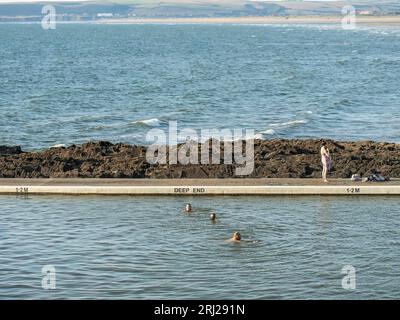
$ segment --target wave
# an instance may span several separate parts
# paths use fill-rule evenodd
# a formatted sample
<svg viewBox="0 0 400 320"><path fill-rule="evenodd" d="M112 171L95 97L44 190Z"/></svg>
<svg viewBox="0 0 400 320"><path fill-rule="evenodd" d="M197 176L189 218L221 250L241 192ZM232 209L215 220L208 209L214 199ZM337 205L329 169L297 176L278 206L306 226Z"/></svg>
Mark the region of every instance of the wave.
<svg viewBox="0 0 400 320"><path fill-rule="evenodd" d="M265 135L274 135L276 133L275 130L271 129L267 129L269 130L261 131L260 134Z"/></svg>
<svg viewBox="0 0 400 320"><path fill-rule="evenodd" d="M162 121L157 118L152 118L150 119L140 120L131 122L131 124L138 125L143 125L149 127L158 127L162 125Z"/></svg>
<svg viewBox="0 0 400 320"><path fill-rule="evenodd" d="M68 147L64 144L55 144L57 145L50 146L49 149L61 148L65 148Z"/></svg>
<svg viewBox="0 0 400 320"><path fill-rule="evenodd" d="M259 134L255 134L252 138L255 140L264 140L263 134L261 133L257 133ZM248 139L246 136L246 140Z"/></svg>
<svg viewBox="0 0 400 320"><path fill-rule="evenodd" d="M372 62L377 64L384 65L398 65L400 63L400 59L396 58L386 58L376 57L372 59Z"/></svg>
<svg viewBox="0 0 400 320"><path fill-rule="evenodd" d="M237 136L227 137L208 135L204 136L199 134L198 136L191 136L190 138L179 133L176 137L177 144L178 143L185 143L189 142L194 143L204 143L211 139L220 140L218 141L233 142L239 140L252 140L250 139L259 140L265 140L265 136L264 138L265 133L261 132L250 135L245 133L243 136Z"/></svg>
<svg viewBox="0 0 400 320"><path fill-rule="evenodd" d="M294 120L292 121L280 123L276 123L270 124L270 127L289 127L296 126L304 124L308 123L307 122L307 120Z"/></svg>

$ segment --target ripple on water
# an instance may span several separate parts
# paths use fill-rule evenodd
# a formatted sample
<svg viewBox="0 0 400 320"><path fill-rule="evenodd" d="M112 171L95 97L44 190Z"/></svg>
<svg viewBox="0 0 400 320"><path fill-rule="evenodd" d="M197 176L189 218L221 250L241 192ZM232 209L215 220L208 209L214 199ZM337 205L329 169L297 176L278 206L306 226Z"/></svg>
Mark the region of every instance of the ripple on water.
<svg viewBox="0 0 400 320"><path fill-rule="evenodd" d="M46 148L57 143L74 144L95 140L141 144L146 144L146 133L152 128L165 129L165 120L177 120L180 127L203 128L252 128L260 138L281 137L291 138L326 137L343 140L383 140L399 142L400 123L392 120L400 117L398 105L398 77L400 66L398 55L400 49L399 28L362 28L352 31L330 26L171 26L129 26L63 25L53 34L42 37L35 25L3 25L0 40L4 44L0 49L2 84L0 91L0 125L2 129L1 144L20 144L25 150ZM301 120L307 123L279 126L279 131L268 124L283 124ZM305 118L311 104L313 108L313 117ZM380 109L379 119L370 117ZM63 47L62 56L53 53Z"/></svg>
<svg viewBox="0 0 400 320"><path fill-rule="evenodd" d="M0 297L4 299L17 298L143 298L208 298L215 299L232 298L255 299L278 298L398 298L399 240L399 221L396 198L327 198L321 197L291 198L229 197L184 199L163 197L34 197L26 201L2 195L0 202L2 210L0 216ZM353 264L357 271L357 291L345 293L341 286L341 268L347 264ZM49 264L55 266L57 271L57 290L51 293L41 289L41 267ZM230 244L225 242L237 229L249 240L258 240L257 243ZM179 211L185 201L191 201L197 210L189 216ZM211 224L207 214L212 210L218 213L218 224ZM379 201L380 213L374 211Z"/></svg>

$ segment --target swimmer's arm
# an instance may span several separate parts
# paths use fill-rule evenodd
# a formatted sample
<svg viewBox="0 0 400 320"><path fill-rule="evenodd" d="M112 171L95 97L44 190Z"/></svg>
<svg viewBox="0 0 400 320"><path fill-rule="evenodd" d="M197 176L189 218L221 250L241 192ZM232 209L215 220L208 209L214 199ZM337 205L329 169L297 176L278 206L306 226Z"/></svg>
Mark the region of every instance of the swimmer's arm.
<svg viewBox="0 0 400 320"><path fill-rule="evenodd" d="M241 241L243 240L239 241L232 239L228 239L223 242L230 243L238 243L243 242Z"/></svg>

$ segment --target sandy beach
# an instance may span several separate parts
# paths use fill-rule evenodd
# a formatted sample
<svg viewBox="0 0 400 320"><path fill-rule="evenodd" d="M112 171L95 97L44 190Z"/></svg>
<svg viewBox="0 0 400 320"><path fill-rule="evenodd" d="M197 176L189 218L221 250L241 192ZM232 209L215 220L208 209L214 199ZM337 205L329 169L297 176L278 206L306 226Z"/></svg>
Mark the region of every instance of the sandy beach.
<svg viewBox="0 0 400 320"><path fill-rule="evenodd" d="M140 18L118 19L106 19L95 22L99 24L245 24L249 25L256 24L308 24L341 24L343 16L289 16L285 17L275 16L263 16L261 17L215 17L193 18ZM400 26L400 15L394 16L356 16L356 23L361 25L384 26Z"/></svg>

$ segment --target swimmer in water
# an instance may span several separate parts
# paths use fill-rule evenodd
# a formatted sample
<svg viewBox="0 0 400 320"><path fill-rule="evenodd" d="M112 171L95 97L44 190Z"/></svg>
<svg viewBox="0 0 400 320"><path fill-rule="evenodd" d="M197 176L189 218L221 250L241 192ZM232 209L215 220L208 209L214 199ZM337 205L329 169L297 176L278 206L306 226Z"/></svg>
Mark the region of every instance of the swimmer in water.
<svg viewBox="0 0 400 320"><path fill-rule="evenodd" d="M243 240L240 233L238 232L234 232L231 239L226 240L226 242L232 243L232 242L236 243L240 243L244 242L249 243L258 243L261 241L257 240L246 240L248 239Z"/></svg>
<svg viewBox="0 0 400 320"><path fill-rule="evenodd" d="M211 213L209 219L210 217L210 219L212 222L213 223L217 222L216 221L216 214L215 213Z"/></svg>
<svg viewBox="0 0 400 320"><path fill-rule="evenodd" d="M231 239L230 238L230 242L240 242L242 240L241 235L239 232L234 232Z"/></svg>
<svg viewBox="0 0 400 320"><path fill-rule="evenodd" d="M229 242L240 242L241 240L241 234L238 232L234 232L231 239L230 238Z"/></svg>
<svg viewBox="0 0 400 320"><path fill-rule="evenodd" d="M183 211L188 212L192 212L193 208L192 210L192 205L189 203L187 203L184 209L183 210Z"/></svg>

